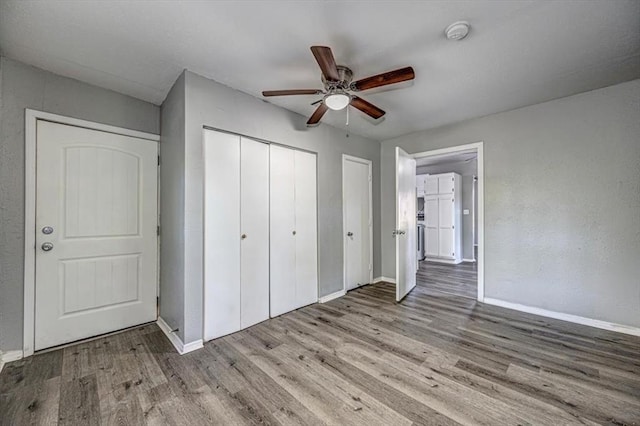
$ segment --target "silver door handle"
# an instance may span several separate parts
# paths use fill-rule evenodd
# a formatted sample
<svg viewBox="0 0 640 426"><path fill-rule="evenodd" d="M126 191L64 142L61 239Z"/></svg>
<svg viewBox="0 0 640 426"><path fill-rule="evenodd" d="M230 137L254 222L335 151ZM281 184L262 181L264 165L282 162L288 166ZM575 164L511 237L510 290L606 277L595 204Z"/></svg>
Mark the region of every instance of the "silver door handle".
<svg viewBox="0 0 640 426"><path fill-rule="evenodd" d="M352 232L348 232L347 235L348 237L352 237L354 234Z"/></svg>
<svg viewBox="0 0 640 426"><path fill-rule="evenodd" d="M43 251L51 251L54 247L54 245L50 242L44 242L41 247Z"/></svg>

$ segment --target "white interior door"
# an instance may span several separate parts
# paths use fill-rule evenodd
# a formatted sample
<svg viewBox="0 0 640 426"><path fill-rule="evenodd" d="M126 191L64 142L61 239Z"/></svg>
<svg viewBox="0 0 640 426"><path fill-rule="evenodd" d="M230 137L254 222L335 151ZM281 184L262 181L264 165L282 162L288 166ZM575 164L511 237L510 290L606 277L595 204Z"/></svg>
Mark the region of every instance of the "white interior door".
<svg viewBox="0 0 640 426"><path fill-rule="evenodd" d="M37 122L36 290L35 295L35 350L42 349L155 320L157 316L157 142L43 121Z"/></svg>
<svg viewBox="0 0 640 426"><path fill-rule="evenodd" d="M400 148L396 146L396 228L395 232L396 246L396 300L400 301L415 287L416 283L417 260L416 251L417 244L416 239L417 230L416 219L416 190L415 186L416 168L416 160Z"/></svg>
<svg viewBox="0 0 640 426"><path fill-rule="evenodd" d="M242 137L241 142L241 160L240 164L241 172L241 206L240 210L241 222L241 258L240 262L241 292L241 328L245 328L265 320L269 318L269 167L269 145Z"/></svg>
<svg viewBox="0 0 640 426"><path fill-rule="evenodd" d="M439 229L438 235L439 241L439 252L438 256L448 258L454 258L455 243L454 238L455 234L454 225L454 197L453 193L448 195L442 195L438 196L439 221L438 225Z"/></svg>
<svg viewBox="0 0 640 426"><path fill-rule="evenodd" d="M296 207L295 198L295 161L294 150L270 144L270 295L270 316L274 317L295 309L296 303L295 283L296 279L296 268L295 211Z"/></svg>
<svg viewBox="0 0 640 426"><path fill-rule="evenodd" d="M294 182L295 188L295 233L294 237L295 243L295 309L318 302L317 239L317 210L316 155L310 153L294 150L295 174Z"/></svg>
<svg viewBox="0 0 640 426"><path fill-rule="evenodd" d="M203 148L205 169L204 202L204 287L204 338L210 340L237 331L241 329L241 295L240 264L241 254L240 175L240 136L208 130L204 130L204 143Z"/></svg>
<svg viewBox="0 0 640 426"><path fill-rule="evenodd" d="M371 282L371 246L370 235L371 231L370 164L354 159L344 158L344 172L343 181L344 195L343 200L344 204L345 234L345 289L349 290Z"/></svg>

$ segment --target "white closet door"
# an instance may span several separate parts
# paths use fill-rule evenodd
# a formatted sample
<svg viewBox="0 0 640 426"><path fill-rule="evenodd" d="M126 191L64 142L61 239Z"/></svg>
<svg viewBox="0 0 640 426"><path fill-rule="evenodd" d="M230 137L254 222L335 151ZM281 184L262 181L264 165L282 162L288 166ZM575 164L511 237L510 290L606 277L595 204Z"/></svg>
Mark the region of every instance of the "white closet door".
<svg viewBox="0 0 640 426"><path fill-rule="evenodd" d="M241 142L241 202L240 206L241 228L241 256L240 260L241 294L241 328L246 328L269 318L269 145L242 137Z"/></svg>
<svg viewBox="0 0 640 426"><path fill-rule="evenodd" d="M442 195L438 196L439 206L439 256L449 258L453 258L454 248L455 250L454 237L455 234L454 229L454 197L452 193L451 195Z"/></svg>
<svg viewBox="0 0 640 426"><path fill-rule="evenodd" d="M294 151L295 165L295 254L296 308L317 302L317 216L316 175L316 155L300 151Z"/></svg>
<svg viewBox="0 0 640 426"><path fill-rule="evenodd" d="M206 130L204 130L205 197L204 228L204 250L205 254L204 271L205 278L204 337L209 340L240 330L241 326L240 285L240 136Z"/></svg>
<svg viewBox="0 0 640 426"><path fill-rule="evenodd" d="M294 184L295 172L294 151L289 149L274 145L270 145L270 296L270 316L275 317L296 308L295 282L296 278L295 235L295 188Z"/></svg>
<svg viewBox="0 0 640 426"><path fill-rule="evenodd" d="M438 241L439 237L438 220L439 213L438 206L438 196L429 196L425 198L425 204L424 208L425 214L425 252L426 256L439 256L439 245Z"/></svg>

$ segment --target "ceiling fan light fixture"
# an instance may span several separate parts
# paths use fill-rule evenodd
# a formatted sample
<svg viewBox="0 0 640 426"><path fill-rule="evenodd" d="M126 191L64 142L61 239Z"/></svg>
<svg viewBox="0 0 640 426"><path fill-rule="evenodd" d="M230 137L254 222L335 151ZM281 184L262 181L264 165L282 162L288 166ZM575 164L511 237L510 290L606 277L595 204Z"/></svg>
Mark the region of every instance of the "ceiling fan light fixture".
<svg viewBox="0 0 640 426"><path fill-rule="evenodd" d="M336 92L330 93L325 96L323 100L325 105L329 108L333 110L341 110L348 106L351 100L350 96L347 93L339 91L341 92Z"/></svg>

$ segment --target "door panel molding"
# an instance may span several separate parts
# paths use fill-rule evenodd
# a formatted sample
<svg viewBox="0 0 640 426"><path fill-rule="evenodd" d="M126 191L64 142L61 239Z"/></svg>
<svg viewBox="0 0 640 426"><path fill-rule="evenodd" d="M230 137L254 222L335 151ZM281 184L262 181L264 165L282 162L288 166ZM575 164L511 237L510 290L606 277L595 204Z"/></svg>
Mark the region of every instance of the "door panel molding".
<svg viewBox="0 0 640 426"><path fill-rule="evenodd" d="M37 122L41 120L93 130L141 139L157 144L160 140L159 135L78 119L31 109L25 109L25 204L24 288L23 333L23 356L27 357L34 353L35 335L35 248L36 236L35 230L36 222L36 170Z"/></svg>
<svg viewBox="0 0 640 426"><path fill-rule="evenodd" d="M342 192L343 214L343 272L343 292L347 292L347 244L348 242L346 234L347 230L346 192L345 171L346 162L349 161L360 163L366 165L368 169L369 178L368 187L369 215L369 260L370 264L369 275L369 283L373 283L373 202L372 197L373 193L372 186L372 161L365 159L345 154L342 154Z"/></svg>

